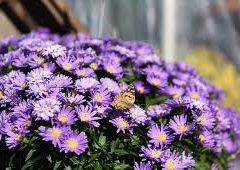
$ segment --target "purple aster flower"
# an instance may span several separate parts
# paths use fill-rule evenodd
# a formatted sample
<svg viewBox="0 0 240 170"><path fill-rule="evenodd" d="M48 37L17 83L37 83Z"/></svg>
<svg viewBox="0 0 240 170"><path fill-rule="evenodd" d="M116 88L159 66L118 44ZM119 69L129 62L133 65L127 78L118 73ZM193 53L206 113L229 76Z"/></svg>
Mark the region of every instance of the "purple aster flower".
<svg viewBox="0 0 240 170"><path fill-rule="evenodd" d="M173 141L174 137L174 136L171 135L169 129L163 126L162 124L159 126L156 124L152 126L149 130L147 134L150 139L151 137L151 140L149 142L154 144L154 146L158 146L157 147L161 145L162 146L168 144L172 141Z"/></svg>
<svg viewBox="0 0 240 170"><path fill-rule="evenodd" d="M96 77L94 70L91 68L79 68L75 70L74 73L79 77Z"/></svg>
<svg viewBox="0 0 240 170"><path fill-rule="evenodd" d="M22 128L27 129L32 123L32 116L28 114L24 113L19 113L18 118L15 122L15 123L18 128Z"/></svg>
<svg viewBox="0 0 240 170"><path fill-rule="evenodd" d="M99 84L99 83L96 79L88 77L84 78L83 78L76 80L75 84L76 88L79 92L85 92L97 87Z"/></svg>
<svg viewBox="0 0 240 170"><path fill-rule="evenodd" d="M209 131L205 130L203 131L198 135L198 139L202 145L207 147L209 148L213 148L215 144L215 141L214 134L213 134Z"/></svg>
<svg viewBox="0 0 240 170"><path fill-rule="evenodd" d="M118 45L110 47L110 50L112 50L119 53L120 54L129 58L133 58L137 56L136 55L135 52L125 47Z"/></svg>
<svg viewBox="0 0 240 170"><path fill-rule="evenodd" d="M99 89L94 91L92 94L92 99L93 103L97 104L106 105L110 103L111 102L111 98L109 93L106 89L100 88Z"/></svg>
<svg viewBox="0 0 240 170"><path fill-rule="evenodd" d="M192 133L193 128L194 128L193 124L188 124L187 121L187 116L183 114L181 115L177 115L172 118L174 119L171 119L169 123L169 127L173 130L174 130L175 133L173 134L180 135L180 140L183 135L187 135L191 133Z"/></svg>
<svg viewBox="0 0 240 170"><path fill-rule="evenodd" d="M228 111L226 110L221 109L217 111L216 116L216 129L221 130L225 130L230 128L231 126L231 122L229 118L226 114L225 111Z"/></svg>
<svg viewBox="0 0 240 170"><path fill-rule="evenodd" d="M60 147L61 145L61 141L60 141L66 134L67 132L68 134L69 128L67 127L62 127L54 126L50 128L44 127L45 126L41 126L37 129L39 130L39 135L41 135L42 136L44 141L51 141L55 148L56 146Z"/></svg>
<svg viewBox="0 0 240 170"><path fill-rule="evenodd" d="M149 87L146 86L148 85L146 85L141 81L135 81L134 84L136 91L141 94L145 94L149 92Z"/></svg>
<svg viewBox="0 0 240 170"><path fill-rule="evenodd" d="M10 72L9 71L7 78L5 75L5 77L7 80L8 84L6 84L6 85L11 87L17 90L24 90L27 86L26 82L26 78L25 74L19 71L14 71L14 70Z"/></svg>
<svg viewBox="0 0 240 170"><path fill-rule="evenodd" d="M69 107L62 107L62 108L58 114L56 118L56 119L60 124L65 125L69 125L73 124L76 120L75 118L75 114L74 110L73 110Z"/></svg>
<svg viewBox="0 0 240 170"><path fill-rule="evenodd" d="M36 96L37 98L41 97L42 98L49 95L50 86L49 88L48 84L44 83L39 83L37 84L30 84L29 86L29 90L27 90L25 91L29 93L28 94L32 96Z"/></svg>
<svg viewBox="0 0 240 170"><path fill-rule="evenodd" d="M71 72L69 71L71 71L75 69L78 65L78 63L75 58L74 58L70 56L60 56L62 57L58 57L56 61L56 62L63 70Z"/></svg>
<svg viewBox="0 0 240 170"><path fill-rule="evenodd" d="M53 44L55 45L46 46L48 47L43 48L40 52L41 55L46 57L51 56L54 58L60 57L61 56L65 56L66 54L66 49L65 47L58 44Z"/></svg>
<svg viewBox="0 0 240 170"><path fill-rule="evenodd" d="M51 75L52 77L52 73L48 71L41 68L36 69L32 70L30 73L29 72L26 78L29 84L34 83L43 83L50 78Z"/></svg>
<svg viewBox="0 0 240 170"><path fill-rule="evenodd" d="M107 116L107 114L113 109L111 107L103 105L94 105L94 107L98 113L98 115L102 118Z"/></svg>
<svg viewBox="0 0 240 170"><path fill-rule="evenodd" d="M48 73L54 72L56 68L56 65L54 63L48 62L46 64L45 62L43 66L42 66L44 71Z"/></svg>
<svg viewBox="0 0 240 170"><path fill-rule="evenodd" d="M96 120L102 119L99 117L95 117L95 116L97 113L97 111L93 109L93 108L88 105L84 106L85 105L81 105L78 107L76 107L76 111L80 120L83 122L85 122L95 127L99 127L100 125Z"/></svg>
<svg viewBox="0 0 240 170"><path fill-rule="evenodd" d="M174 86L168 86L170 87L166 87L164 91L166 94L170 95L174 98L178 98L183 96L182 95L184 94L184 89L180 87Z"/></svg>
<svg viewBox="0 0 240 170"><path fill-rule="evenodd" d="M67 94L63 93L60 93L60 95L58 95L60 101L66 104L71 105L76 105L81 104L85 102L84 96L80 95L75 92L71 93L65 93Z"/></svg>
<svg viewBox="0 0 240 170"><path fill-rule="evenodd" d="M96 53L92 48L88 48L84 50L80 49L80 50L76 52L77 60L80 64L89 64L94 61L97 57L96 58Z"/></svg>
<svg viewBox="0 0 240 170"><path fill-rule="evenodd" d="M139 165L136 161L134 164L134 168L133 166L134 170L152 170L152 166L151 166L150 162L144 163L141 162Z"/></svg>
<svg viewBox="0 0 240 170"><path fill-rule="evenodd" d="M66 137L62 140L61 141L61 151L64 151L65 153L72 152L77 153L75 154L79 155L84 152L87 148L87 137L84 131L80 133L76 131L73 132L70 132L66 134Z"/></svg>
<svg viewBox="0 0 240 170"><path fill-rule="evenodd" d="M118 94L122 91L121 90L118 84L118 83L113 80L109 78L102 78L100 79L101 85L101 87L102 85L104 89L105 88L110 92L115 93L113 94Z"/></svg>
<svg viewBox="0 0 240 170"><path fill-rule="evenodd" d="M118 62L107 61L103 66L104 68L104 70L110 74L114 75L114 76L118 77L123 73L123 69Z"/></svg>
<svg viewBox="0 0 240 170"><path fill-rule="evenodd" d="M6 139L6 145L7 145L9 149L11 149L17 146L22 140L25 136L25 133L21 131L17 132L14 132L10 130L6 131L6 133L7 135L5 141Z"/></svg>
<svg viewBox="0 0 240 170"><path fill-rule="evenodd" d="M151 120L150 119L146 114L145 110L144 110L140 107L136 105L135 104L132 108L131 107L127 113L132 119L132 120L138 124L144 124L147 120Z"/></svg>
<svg viewBox="0 0 240 170"><path fill-rule="evenodd" d="M37 119L49 120L49 118L52 118L55 114L55 113L59 111L60 107L60 102L55 99L47 98L43 98L45 99L42 99L38 101L37 101L32 105L34 105L33 114L37 116Z"/></svg>
<svg viewBox="0 0 240 170"><path fill-rule="evenodd" d="M71 77L60 74L57 75L53 77L52 78L49 82L50 85L57 88L72 87L73 81Z"/></svg>
<svg viewBox="0 0 240 170"><path fill-rule="evenodd" d="M141 149L142 154L139 155L144 158L143 160L147 160L145 159L150 160L155 161L159 163L161 162L161 158L164 152L161 148L155 147L148 145L146 146L148 147L142 146Z"/></svg>
<svg viewBox="0 0 240 170"><path fill-rule="evenodd" d="M34 68L39 67L44 64L44 62L47 60L43 57L39 56L35 53L32 53L28 55L28 63L31 68Z"/></svg>
<svg viewBox="0 0 240 170"><path fill-rule="evenodd" d="M12 55L13 59L12 60L12 65L16 66L17 67L27 67L28 62L27 58L24 53L24 52L19 49L15 51L14 51Z"/></svg>
<svg viewBox="0 0 240 170"><path fill-rule="evenodd" d="M165 76L161 76L147 75L147 80L149 84L150 82L150 84L159 88L163 88L163 87L167 86L167 77Z"/></svg>
<svg viewBox="0 0 240 170"><path fill-rule="evenodd" d="M206 113L203 113L199 115L194 114L195 121L198 122L196 123L203 127L209 128L209 129L213 128L215 124L215 120L214 115L209 112L204 112Z"/></svg>
<svg viewBox="0 0 240 170"><path fill-rule="evenodd" d="M145 75L150 75L158 77L163 77L167 78L168 75L167 72L166 72L159 66L155 64L151 65L148 65L147 68L146 67L143 71Z"/></svg>
<svg viewBox="0 0 240 170"><path fill-rule="evenodd" d="M236 152L238 148L237 145L231 137L230 134L226 133L224 133L220 135L219 136L221 144L228 153L232 153Z"/></svg>
<svg viewBox="0 0 240 170"><path fill-rule="evenodd" d="M151 117L158 117L160 118L165 116L169 114L171 110L171 107L168 107L170 106L164 103L163 104L150 106L147 111L147 114Z"/></svg>
<svg viewBox="0 0 240 170"><path fill-rule="evenodd" d="M165 151L164 154L164 155L161 160L162 160L163 163L162 164L163 170L183 170L185 166L186 165L180 162L180 157L178 153L178 152L175 151L175 149L172 153L169 149Z"/></svg>
<svg viewBox="0 0 240 170"><path fill-rule="evenodd" d="M109 121L111 123L117 128L117 132L118 134L121 130L124 134L126 131L129 131L132 135L133 131L133 127L136 126L136 125L131 122L126 118L123 117L123 116L119 116Z"/></svg>
<svg viewBox="0 0 240 170"><path fill-rule="evenodd" d="M192 155L189 154L185 151L183 151L181 157L182 166L185 168L189 168L190 167L195 166L195 160L194 160Z"/></svg>

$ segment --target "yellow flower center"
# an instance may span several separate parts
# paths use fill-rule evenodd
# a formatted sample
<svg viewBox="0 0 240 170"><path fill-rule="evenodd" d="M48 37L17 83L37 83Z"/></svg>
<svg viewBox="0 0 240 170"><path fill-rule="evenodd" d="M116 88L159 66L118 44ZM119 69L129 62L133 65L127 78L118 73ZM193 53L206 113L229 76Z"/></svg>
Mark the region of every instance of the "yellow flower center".
<svg viewBox="0 0 240 170"><path fill-rule="evenodd" d="M26 126L27 126L30 121L29 120L30 118L29 117L23 121L23 125Z"/></svg>
<svg viewBox="0 0 240 170"><path fill-rule="evenodd" d="M37 76L36 79L36 80L41 81L42 79L42 77L41 76Z"/></svg>
<svg viewBox="0 0 240 170"><path fill-rule="evenodd" d="M24 81L21 85L22 88L23 86L23 88L27 86L27 85Z"/></svg>
<svg viewBox="0 0 240 170"><path fill-rule="evenodd" d="M165 164L166 168L170 170L176 169L175 168L176 166L173 160L169 159L168 159Z"/></svg>
<svg viewBox="0 0 240 170"><path fill-rule="evenodd" d="M44 93L44 89L40 87L37 89L37 92L41 94Z"/></svg>
<svg viewBox="0 0 240 170"><path fill-rule="evenodd" d="M191 98L196 99L200 98L199 97L199 96L198 92L194 91L190 93Z"/></svg>
<svg viewBox="0 0 240 170"><path fill-rule="evenodd" d="M38 54L40 52L42 48L40 47L36 47L35 50Z"/></svg>
<svg viewBox="0 0 240 170"><path fill-rule="evenodd" d="M98 66L96 63L92 63L89 65L91 69L92 68L94 70L95 70L99 67Z"/></svg>
<svg viewBox="0 0 240 170"><path fill-rule="evenodd" d="M62 65L63 69L67 71L71 69L72 67L72 65L70 63L66 62L65 61Z"/></svg>
<svg viewBox="0 0 240 170"><path fill-rule="evenodd" d="M83 70L78 70L77 73L78 76L85 76L86 74L87 73Z"/></svg>
<svg viewBox="0 0 240 170"><path fill-rule="evenodd" d="M48 112L52 109L51 108L50 106L46 106L43 108L43 112Z"/></svg>
<svg viewBox="0 0 240 170"><path fill-rule="evenodd" d="M205 125L206 121L202 115L198 117L197 120L201 125Z"/></svg>
<svg viewBox="0 0 240 170"><path fill-rule="evenodd" d="M157 115L160 115L164 113L164 111L162 110L156 110Z"/></svg>
<svg viewBox="0 0 240 170"><path fill-rule="evenodd" d="M65 115L60 115L59 114L58 119L61 123L65 123L67 120L67 116Z"/></svg>
<svg viewBox="0 0 240 170"><path fill-rule="evenodd" d="M199 135L199 140L202 142L206 140L206 137L202 134Z"/></svg>
<svg viewBox="0 0 240 170"><path fill-rule="evenodd" d="M173 98L179 98L180 97L180 93L177 93L177 92L173 94Z"/></svg>
<svg viewBox="0 0 240 170"><path fill-rule="evenodd" d="M73 97L69 97L68 99L70 103L73 103L75 100L75 98Z"/></svg>
<svg viewBox="0 0 240 170"><path fill-rule="evenodd" d="M96 93L94 96L94 99L99 102L102 102L103 101L103 97L100 93Z"/></svg>
<svg viewBox="0 0 240 170"><path fill-rule="evenodd" d="M36 61L37 64L40 65L44 62L44 59L40 57L38 57Z"/></svg>
<svg viewBox="0 0 240 170"><path fill-rule="evenodd" d="M82 113L80 117L81 121L86 122L84 121L88 121L90 117L89 117L88 113Z"/></svg>
<svg viewBox="0 0 240 170"><path fill-rule="evenodd" d="M107 72L110 73L114 73L115 71L115 69L111 66L107 66L106 69Z"/></svg>
<svg viewBox="0 0 240 170"><path fill-rule="evenodd" d="M0 91L0 100L3 96L3 93L4 92Z"/></svg>
<svg viewBox="0 0 240 170"><path fill-rule="evenodd" d="M151 157L156 159L160 157L161 155L161 151L157 150L158 149L153 149L150 154Z"/></svg>
<svg viewBox="0 0 240 170"><path fill-rule="evenodd" d="M179 123L178 128L179 133L183 133L187 131L188 129L188 127L184 124L180 124Z"/></svg>
<svg viewBox="0 0 240 170"><path fill-rule="evenodd" d="M141 92L139 93L144 93L145 89L143 88L145 87L139 86L135 89L137 89L137 91Z"/></svg>
<svg viewBox="0 0 240 170"><path fill-rule="evenodd" d="M157 140L160 142L162 142L166 141L167 136L166 133L159 133L157 136Z"/></svg>
<svg viewBox="0 0 240 170"><path fill-rule="evenodd" d="M123 129L127 127L128 127L128 122L124 119L122 119L118 121L118 127Z"/></svg>
<svg viewBox="0 0 240 170"><path fill-rule="evenodd" d="M103 113L104 111L104 107L100 106L99 107L98 105L97 110L99 113Z"/></svg>
<svg viewBox="0 0 240 170"><path fill-rule="evenodd" d="M158 86L160 84L160 80L155 78L151 80L151 83L156 86Z"/></svg>
<svg viewBox="0 0 240 170"><path fill-rule="evenodd" d="M61 131L57 128L52 128L52 131L51 129L50 135L54 138L59 138L61 134Z"/></svg>
<svg viewBox="0 0 240 170"><path fill-rule="evenodd" d="M15 141L19 141L22 136L22 133L19 133L18 135L17 133L14 139Z"/></svg>
<svg viewBox="0 0 240 170"><path fill-rule="evenodd" d="M69 138L68 140L67 138L67 144L68 148L70 148L72 150L76 149L78 146L78 140L73 138Z"/></svg>

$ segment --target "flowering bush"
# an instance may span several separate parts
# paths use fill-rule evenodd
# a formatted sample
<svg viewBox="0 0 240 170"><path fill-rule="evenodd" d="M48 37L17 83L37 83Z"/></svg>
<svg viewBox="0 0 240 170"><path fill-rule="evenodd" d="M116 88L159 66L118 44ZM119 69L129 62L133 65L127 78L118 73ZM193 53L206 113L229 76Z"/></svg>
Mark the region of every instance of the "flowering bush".
<svg viewBox="0 0 240 170"><path fill-rule="evenodd" d="M0 83L0 148L1 152L0 164L3 168L24 169L130 169L140 170L161 169L171 170L192 169L225 169L231 166L238 157L239 147L238 140L240 133L239 114L231 109L218 107L218 103L223 97L223 92L207 82L189 65L182 62L168 63L154 53L152 48L146 44L138 42L129 42L108 37L96 38L83 34L59 36L42 29L38 31L19 36L12 36L0 42L0 66L1 70ZM133 84L136 90L130 94L135 96L134 105L128 109L117 109L110 105L116 95L122 97L125 104L129 103L122 92L127 88L129 84Z"/></svg>

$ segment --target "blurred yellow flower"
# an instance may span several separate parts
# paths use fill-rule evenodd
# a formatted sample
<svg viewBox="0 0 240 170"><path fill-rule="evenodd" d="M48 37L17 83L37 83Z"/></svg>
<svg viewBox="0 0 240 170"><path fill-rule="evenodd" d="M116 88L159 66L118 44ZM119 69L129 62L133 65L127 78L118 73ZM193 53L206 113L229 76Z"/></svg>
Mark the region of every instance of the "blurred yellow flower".
<svg viewBox="0 0 240 170"><path fill-rule="evenodd" d="M214 84L219 87L223 89L226 95L226 97L222 104L229 107L233 107L237 110L240 110L240 75L237 71L234 65L234 64L227 60L227 58L221 54L216 52L214 52L206 48L199 48L192 50L189 54L183 57L183 59L188 63L194 65L195 69L202 75L205 77Z"/></svg>

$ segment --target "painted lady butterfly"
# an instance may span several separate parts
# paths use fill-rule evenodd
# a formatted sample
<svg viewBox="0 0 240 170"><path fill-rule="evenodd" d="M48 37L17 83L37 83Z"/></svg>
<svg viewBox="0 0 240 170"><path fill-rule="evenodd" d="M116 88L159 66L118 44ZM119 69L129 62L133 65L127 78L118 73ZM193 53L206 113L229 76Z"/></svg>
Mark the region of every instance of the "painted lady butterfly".
<svg viewBox="0 0 240 170"><path fill-rule="evenodd" d="M130 109L132 107L133 107L135 100L135 89L133 84L130 84L127 88L127 89L123 91L114 97L114 99L111 103L111 105L115 108L119 110Z"/></svg>

